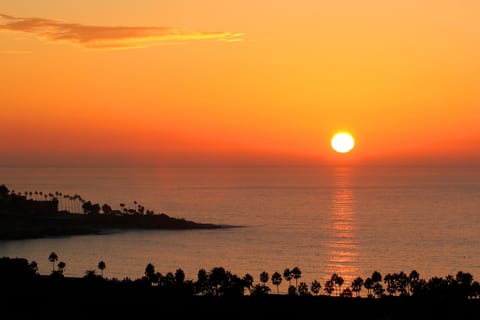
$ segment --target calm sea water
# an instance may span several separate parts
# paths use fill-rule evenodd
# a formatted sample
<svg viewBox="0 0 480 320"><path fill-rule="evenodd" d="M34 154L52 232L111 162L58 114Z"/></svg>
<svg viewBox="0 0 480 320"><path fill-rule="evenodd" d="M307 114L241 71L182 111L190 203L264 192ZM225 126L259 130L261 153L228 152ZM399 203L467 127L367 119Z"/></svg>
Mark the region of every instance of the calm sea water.
<svg viewBox="0 0 480 320"><path fill-rule="evenodd" d="M21 257L37 261L41 274L48 274L52 267L47 257L53 250L66 265L65 274L69 276L83 276L87 270L95 269L101 259L106 262L105 277L136 279L143 276L146 264L151 263L162 273L183 269L188 279L196 279L197 270L221 266L240 276L249 273L257 280L262 271L282 273L285 268L299 267L302 272L301 282L324 281L334 272L343 277L348 285L355 276L367 277L376 270L382 273L417 270L422 278L454 274L458 271L471 272L476 280L480 279L480 168L338 168L200 168L84 169L48 168L0 168L0 182L17 191L62 192L66 194L80 194L85 199L119 208L120 202L132 207L134 200L155 212L196 221L244 226L240 228L219 230L167 231L131 231L111 234L0 242L0 256Z"/></svg>

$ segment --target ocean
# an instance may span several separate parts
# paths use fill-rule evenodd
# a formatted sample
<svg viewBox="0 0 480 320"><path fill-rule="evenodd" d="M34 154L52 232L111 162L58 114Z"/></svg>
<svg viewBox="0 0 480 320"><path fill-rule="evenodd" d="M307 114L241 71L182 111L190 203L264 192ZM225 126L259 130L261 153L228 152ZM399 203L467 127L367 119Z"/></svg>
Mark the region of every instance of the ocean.
<svg viewBox="0 0 480 320"><path fill-rule="evenodd" d="M480 280L480 168L450 167L321 167L315 168L260 167L256 168L0 168L0 183L17 192L40 191L47 193L77 194L90 201L120 209L120 202L129 208L141 203L146 209L176 217L201 222L240 226L226 229L173 231L151 230L13 241L0 241L0 256L19 257L38 262L40 274L49 274L53 268L47 257L54 251L66 265L64 275L69 276L83 276L87 270L97 270L98 261L105 261L104 277L137 279L144 275L146 265L150 263L162 274L182 269L188 279L195 280L199 269L209 270L220 266L240 276L250 273L257 282L261 272L275 273L297 266L302 271L300 280L310 284L314 279L323 284L334 272L343 277L347 286L357 275L365 279L377 270L383 275L388 273L418 271L421 278L442 277L462 271L473 274L475 280ZM59 204L74 211L74 207L65 200ZM287 292L285 279L280 287L281 292Z"/></svg>

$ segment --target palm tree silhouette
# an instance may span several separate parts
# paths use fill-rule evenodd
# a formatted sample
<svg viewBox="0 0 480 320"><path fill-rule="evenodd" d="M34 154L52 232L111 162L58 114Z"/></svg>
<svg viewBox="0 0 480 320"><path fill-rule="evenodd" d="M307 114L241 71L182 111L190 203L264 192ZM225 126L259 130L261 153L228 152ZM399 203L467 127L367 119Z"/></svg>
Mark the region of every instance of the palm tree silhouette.
<svg viewBox="0 0 480 320"><path fill-rule="evenodd" d="M291 284L292 274L289 268L286 268L283 273L283 276L286 281L288 281L290 287Z"/></svg>
<svg viewBox="0 0 480 320"><path fill-rule="evenodd" d="M202 268L202 269L199 270L197 274L197 280L194 285L195 285L195 289L197 294L203 295L207 294L208 290L208 276L206 270Z"/></svg>
<svg viewBox="0 0 480 320"><path fill-rule="evenodd" d="M354 292L355 292L357 297L360 296L360 292L363 285L364 281L361 277L358 277L353 280L351 285L353 293Z"/></svg>
<svg viewBox="0 0 480 320"><path fill-rule="evenodd" d="M176 287L179 287L184 284L185 280L185 272L180 268L176 270L175 275L175 281Z"/></svg>
<svg viewBox="0 0 480 320"><path fill-rule="evenodd" d="M316 280L314 280L311 284L311 290L313 294L318 295L318 292L319 294L321 288L321 284Z"/></svg>
<svg viewBox="0 0 480 320"><path fill-rule="evenodd" d="M300 282L298 290L298 294L302 296L306 296L311 294L309 292L308 289L308 285L304 282Z"/></svg>
<svg viewBox="0 0 480 320"><path fill-rule="evenodd" d="M66 266L66 263L62 261L60 262L59 262L57 266L58 268L58 272L62 274L63 274L64 270Z"/></svg>
<svg viewBox="0 0 480 320"><path fill-rule="evenodd" d="M282 277L280 273L276 272L274 272L271 277L272 284L276 286L277 286L277 294L279 294L279 285L280 285L282 281Z"/></svg>
<svg viewBox="0 0 480 320"><path fill-rule="evenodd" d="M295 286L291 285L289 285L287 293L289 296L293 296L297 295L297 290Z"/></svg>
<svg viewBox="0 0 480 320"><path fill-rule="evenodd" d="M291 271L291 273L294 279L295 279L296 285L296 289L298 289L298 279L302 278L301 277L301 271L298 267L294 267Z"/></svg>
<svg viewBox="0 0 480 320"><path fill-rule="evenodd" d="M364 281L364 286L367 290L367 297L371 298L372 296L371 291L373 288L374 284L373 280L369 277Z"/></svg>
<svg viewBox="0 0 480 320"><path fill-rule="evenodd" d="M106 265L104 261L101 261L98 263L98 267L101 271L101 275L103 278L103 271L106 267Z"/></svg>
<svg viewBox="0 0 480 320"><path fill-rule="evenodd" d="M458 271L455 277L456 285L458 287L459 293L462 297L467 298L475 295L470 291L472 291L473 279L474 279L472 274L468 273L469 272Z"/></svg>
<svg viewBox="0 0 480 320"><path fill-rule="evenodd" d="M375 270L372 274L371 279L373 282L373 288L374 294L378 297L380 297L383 293L385 291L381 283L382 279L382 276L380 272L376 271Z"/></svg>
<svg viewBox="0 0 480 320"><path fill-rule="evenodd" d="M36 261L32 261L30 264L30 268L34 274L37 274L38 270L38 265Z"/></svg>
<svg viewBox="0 0 480 320"><path fill-rule="evenodd" d="M333 273L331 277L331 281L334 285L337 290L336 289L337 295L338 296L340 296L341 288L344 282L344 280L342 277L335 273Z"/></svg>
<svg viewBox="0 0 480 320"><path fill-rule="evenodd" d="M224 288L224 284L226 284L228 280L228 278L227 271L222 267L214 267L210 272L208 276L209 282L208 284L213 295L216 296L220 296L224 293L222 291Z"/></svg>
<svg viewBox="0 0 480 320"><path fill-rule="evenodd" d="M383 296L385 290L380 282L374 284L373 289L375 296L377 296L379 298Z"/></svg>
<svg viewBox="0 0 480 320"><path fill-rule="evenodd" d="M334 282L331 280L327 280L325 283L324 288L325 292L330 296L334 290Z"/></svg>
<svg viewBox="0 0 480 320"><path fill-rule="evenodd" d="M145 276L147 280L150 284L153 284L155 281L155 268L153 264L152 263L148 263L145 269Z"/></svg>
<svg viewBox="0 0 480 320"><path fill-rule="evenodd" d="M58 259L58 257L56 253L55 252L51 252L51 253L48 258L48 259L52 264L52 272L56 271L55 270L55 263Z"/></svg>
<svg viewBox="0 0 480 320"><path fill-rule="evenodd" d="M372 274L371 278L374 283L377 283L382 281L382 276L380 272L376 271L375 270Z"/></svg>
<svg viewBox="0 0 480 320"><path fill-rule="evenodd" d="M263 284L265 286L269 279L269 274L265 271L263 271L260 275L260 280Z"/></svg>
<svg viewBox="0 0 480 320"><path fill-rule="evenodd" d="M242 279L244 286L244 288L248 289L250 293L251 291L254 280L253 276L251 274L247 273L247 275L246 273Z"/></svg>
<svg viewBox="0 0 480 320"><path fill-rule="evenodd" d="M351 298L352 296L352 290L348 287L346 288L341 292L340 296L343 297Z"/></svg>
<svg viewBox="0 0 480 320"><path fill-rule="evenodd" d="M410 274L409 273L408 285L411 296L412 294L413 296L418 288L420 281L419 273L415 270L412 270Z"/></svg>

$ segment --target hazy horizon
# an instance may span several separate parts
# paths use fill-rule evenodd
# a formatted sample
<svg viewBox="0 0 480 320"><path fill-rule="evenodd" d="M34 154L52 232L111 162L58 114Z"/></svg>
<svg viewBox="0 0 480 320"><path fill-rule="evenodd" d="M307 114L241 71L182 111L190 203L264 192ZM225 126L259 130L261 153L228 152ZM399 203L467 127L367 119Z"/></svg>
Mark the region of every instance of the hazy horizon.
<svg viewBox="0 0 480 320"><path fill-rule="evenodd" d="M478 167L480 163L480 156L472 153L454 155L442 153L423 155L412 157L392 155L359 159L342 159L340 155L337 160L315 158L310 156L283 155L241 154L208 154L204 153L174 154L163 155L159 154L125 153L83 153L79 152L64 154L35 154L29 153L15 154L3 153L0 162L0 167L120 167L235 167L333 167L337 166L364 167L374 166L389 167L404 166L408 167L423 166L446 167Z"/></svg>

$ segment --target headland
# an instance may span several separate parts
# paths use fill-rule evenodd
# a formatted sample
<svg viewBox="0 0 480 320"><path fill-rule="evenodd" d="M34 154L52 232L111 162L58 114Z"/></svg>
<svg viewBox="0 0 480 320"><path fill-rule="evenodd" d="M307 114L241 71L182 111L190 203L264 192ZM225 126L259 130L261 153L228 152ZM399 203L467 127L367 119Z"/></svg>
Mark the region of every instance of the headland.
<svg viewBox="0 0 480 320"><path fill-rule="evenodd" d="M29 193L21 194L12 192L4 185L0 185L0 240L14 240L74 235L97 234L137 229L146 230L176 230L199 229L212 229L227 228L233 226L197 222L181 218L171 217L164 213L158 214L151 210L147 210L140 205L133 209L114 210L107 203L101 206L84 200L78 196L70 197L81 203L82 213L73 213L67 210L59 210L59 194L48 194L40 200L29 197Z"/></svg>

